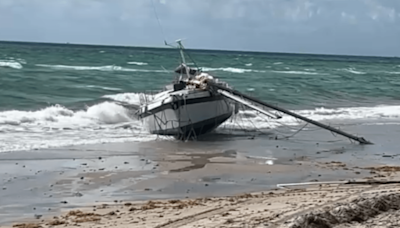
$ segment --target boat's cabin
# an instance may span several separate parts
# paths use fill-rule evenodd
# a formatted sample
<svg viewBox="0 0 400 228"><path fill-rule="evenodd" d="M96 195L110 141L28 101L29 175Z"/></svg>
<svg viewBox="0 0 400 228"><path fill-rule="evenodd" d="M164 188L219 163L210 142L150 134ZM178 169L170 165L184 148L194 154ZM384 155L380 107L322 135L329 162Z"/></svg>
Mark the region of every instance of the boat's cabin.
<svg viewBox="0 0 400 228"><path fill-rule="evenodd" d="M186 64L182 64L180 65L176 68L174 72L179 74L184 75L194 76L198 74L199 74L200 71L197 69L191 68L185 65Z"/></svg>

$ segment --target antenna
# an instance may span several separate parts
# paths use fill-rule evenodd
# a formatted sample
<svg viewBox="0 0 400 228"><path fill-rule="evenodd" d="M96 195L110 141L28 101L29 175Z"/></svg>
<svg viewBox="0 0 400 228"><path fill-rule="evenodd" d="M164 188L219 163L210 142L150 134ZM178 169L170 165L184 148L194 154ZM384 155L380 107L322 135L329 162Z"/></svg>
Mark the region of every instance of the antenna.
<svg viewBox="0 0 400 228"><path fill-rule="evenodd" d="M166 41L166 39L163 28L159 19L156 9L154 2L154 0L150 1L152 2L153 9L157 20L163 36L164 38L164 43L167 47L168 45Z"/></svg>
<svg viewBox="0 0 400 228"><path fill-rule="evenodd" d="M163 36L164 38L164 45L169 46L175 48L179 48L180 54L181 54L182 62L186 64L186 60L183 51L184 48L181 42L184 40L186 40L186 38L176 40L175 42L178 44L178 47L172 45L167 42L166 39L163 28L159 19L154 2L154 0L151 0L153 9L160 28ZM193 61L193 62L196 66L196 67L199 71L200 69L195 62L188 53L189 58Z"/></svg>

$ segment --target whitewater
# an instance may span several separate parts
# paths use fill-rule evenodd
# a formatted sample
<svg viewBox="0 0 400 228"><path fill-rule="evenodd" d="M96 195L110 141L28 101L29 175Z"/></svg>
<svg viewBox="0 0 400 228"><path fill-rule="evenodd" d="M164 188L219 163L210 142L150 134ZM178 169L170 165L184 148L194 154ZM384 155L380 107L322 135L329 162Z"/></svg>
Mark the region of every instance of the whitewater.
<svg viewBox="0 0 400 228"><path fill-rule="evenodd" d="M0 131L2 135L0 143L0 152L42 149L75 145L94 144L118 142L142 142L156 140L173 140L173 137L161 137L149 134L143 122L135 118L134 110L130 110L111 101L121 101L133 104L139 104L139 93L119 93L103 97L111 100L92 105L81 110L71 110L60 105L56 105L37 110L27 111L12 110L0 112ZM374 107L362 107L327 109L322 107L311 110L291 110L312 119L325 122L374 120L377 125L390 121L400 121L400 106L387 106L383 105ZM303 124L294 118L286 115L278 121L272 121L258 112L250 110L242 110L237 114L233 116L216 130L217 133L230 134L236 134L238 130L245 130L249 132L262 130L268 132L285 125L296 126Z"/></svg>

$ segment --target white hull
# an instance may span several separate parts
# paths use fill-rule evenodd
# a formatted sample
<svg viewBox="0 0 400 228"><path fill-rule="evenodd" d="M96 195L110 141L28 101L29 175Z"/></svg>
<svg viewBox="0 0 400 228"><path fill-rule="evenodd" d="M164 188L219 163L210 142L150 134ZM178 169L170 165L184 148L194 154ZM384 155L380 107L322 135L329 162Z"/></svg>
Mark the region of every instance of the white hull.
<svg viewBox="0 0 400 228"><path fill-rule="evenodd" d="M183 91L179 91L180 95L171 93L158 101L151 102L153 103L147 106L147 112L141 112L146 114L142 118L150 133L162 135L172 135L181 138L196 137L200 135L205 134L215 129L232 115L234 110L233 106L223 97L219 95L213 95L208 91L200 91L192 92L185 90ZM174 95L178 95L173 99Z"/></svg>
<svg viewBox="0 0 400 228"><path fill-rule="evenodd" d="M147 99L141 100L140 108L138 112L138 117L142 119L150 133L161 135L170 135L183 139L190 138L205 134L215 129L225 121L231 117L234 111L234 107L228 102L227 98L219 93L208 88L207 82L212 81L218 83L218 79L215 80L213 76L195 69L190 68L186 66L185 57L183 51L183 47L180 41L177 41L180 49L181 57L183 63L174 70L180 77L171 85L165 86L169 90L156 94L149 102Z"/></svg>

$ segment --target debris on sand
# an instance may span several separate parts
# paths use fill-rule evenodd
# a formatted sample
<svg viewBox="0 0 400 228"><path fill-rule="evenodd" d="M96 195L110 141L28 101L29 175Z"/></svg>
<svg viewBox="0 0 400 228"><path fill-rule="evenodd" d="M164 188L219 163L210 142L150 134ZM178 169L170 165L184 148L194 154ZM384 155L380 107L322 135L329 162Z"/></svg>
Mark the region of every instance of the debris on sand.
<svg viewBox="0 0 400 228"><path fill-rule="evenodd" d="M101 215L94 213L86 213L79 210L74 210L76 211L71 211L67 214L66 218L71 218L73 222L77 223L92 222L100 221L101 219Z"/></svg>
<svg viewBox="0 0 400 228"><path fill-rule="evenodd" d="M22 224L17 224L13 225L13 227L18 228L42 228L42 226L38 224L28 223L20 223Z"/></svg>
<svg viewBox="0 0 400 228"><path fill-rule="evenodd" d="M48 223L47 225L51 226L55 226L62 225L66 224L66 222L61 220L56 220L58 219L54 220Z"/></svg>
<svg viewBox="0 0 400 228"><path fill-rule="evenodd" d="M400 210L400 194L396 193L390 193L392 194L380 195L376 195L366 198L360 197L351 201L348 203L342 203L335 205L329 209L312 212L299 216L290 221L288 227L293 228L330 228L342 224L356 222L360 223L390 210Z"/></svg>
<svg viewBox="0 0 400 228"><path fill-rule="evenodd" d="M368 169L379 172L400 172L400 167L398 166L383 166L379 167L375 167L365 168Z"/></svg>

